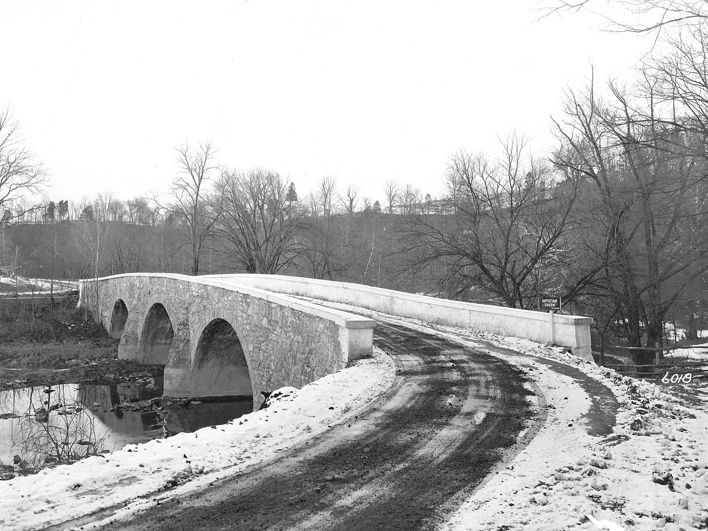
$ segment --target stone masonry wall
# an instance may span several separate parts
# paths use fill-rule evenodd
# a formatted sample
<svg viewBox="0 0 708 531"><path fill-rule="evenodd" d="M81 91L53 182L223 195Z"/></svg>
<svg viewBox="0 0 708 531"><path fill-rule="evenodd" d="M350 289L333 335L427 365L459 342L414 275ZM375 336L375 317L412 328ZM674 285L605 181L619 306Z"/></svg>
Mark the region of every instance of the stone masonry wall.
<svg viewBox="0 0 708 531"><path fill-rule="evenodd" d="M240 340L249 369L256 406L262 399L260 393L288 385L299 387L344 367L346 360L340 342L340 327L333 321L234 290L164 276L130 275L82 282L80 305L88 307L96 321L101 321L106 329L110 330L113 306L120 298L129 310L119 349L119 358L143 360L140 339L147 314L152 304L161 303L169 315L175 334L165 369L165 394L173 396L218 396L221 390L208 388L194 375L194 356L201 333L213 319L223 319L230 323Z"/></svg>

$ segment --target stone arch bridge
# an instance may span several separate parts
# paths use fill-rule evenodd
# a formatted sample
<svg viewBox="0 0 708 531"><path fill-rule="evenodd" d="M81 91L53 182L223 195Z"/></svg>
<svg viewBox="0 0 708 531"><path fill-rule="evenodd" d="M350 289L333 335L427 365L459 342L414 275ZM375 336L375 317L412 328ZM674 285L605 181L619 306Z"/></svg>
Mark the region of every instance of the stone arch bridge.
<svg viewBox="0 0 708 531"><path fill-rule="evenodd" d="M351 360L371 355L375 320L311 302L322 300L443 325L466 328L529 339L542 343L562 345L592 362L590 334L592 319L588 317L508 308L449 300L356 284L274 275L216 275L195 277L175 274L138 273L80 281L80 305L90 311L94 319L101 322L114 338L120 338L119 358L165 365L165 395L176 397L200 397L215 396L253 397L255 407L263 400L261 394L286 385L299 387L342 368Z"/></svg>
<svg viewBox="0 0 708 531"><path fill-rule="evenodd" d="M262 393L287 385L299 387L340 369L350 361L372 354L373 320L346 312L328 308L289 296L209 277L196 277L174 274L141 274L120 275L80 281L79 306L88 310L96 321L101 322L112 337L120 339L118 358L136 360L141 363L165 365L164 393L168 397L252 397L255 408L262 402Z"/></svg>

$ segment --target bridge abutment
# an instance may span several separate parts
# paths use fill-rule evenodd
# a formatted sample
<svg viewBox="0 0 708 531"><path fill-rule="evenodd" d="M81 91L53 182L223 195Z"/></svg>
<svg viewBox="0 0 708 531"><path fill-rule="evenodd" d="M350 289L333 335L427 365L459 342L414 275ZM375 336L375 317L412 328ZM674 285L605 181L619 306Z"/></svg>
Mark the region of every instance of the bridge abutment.
<svg viewBox="0 0 708 531"><path fill-rule="evenodd" d="M191 394L192 387L190 379L191 373L191 355L192 345L190 335L189 316L187 312L183 312L178 318L174 328L174 337L171 344L167 363L164 372L164 395L172 397L180 397L199 396Z"/></svg>
<svg viewBox="0 0 708 531"><path fill-rule="evenodd" d="M120 338L118 350L118 355L119 359L135 360L139 360L139 331L141 324L138 318L129 313L128 317L125 323L123 332Z"/></svg>

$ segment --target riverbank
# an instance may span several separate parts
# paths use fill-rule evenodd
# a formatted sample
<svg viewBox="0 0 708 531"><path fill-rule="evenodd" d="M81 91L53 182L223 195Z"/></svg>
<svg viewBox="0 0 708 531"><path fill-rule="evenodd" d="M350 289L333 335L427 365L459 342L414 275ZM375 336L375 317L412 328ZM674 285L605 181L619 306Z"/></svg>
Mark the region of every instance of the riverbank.
<svg viewBox="0 0 708 531"><path fill-rule="evenodd" d="M87 382L108 383L162 375L163 367L140 365L132 361L118 359L118 341L110 338L102 325L92 322L84 312L76 308L77 295L57 302L31 300L27 301L7 300L0 301L3 306L0 316L0 390L40 385L55 385L65 383L82 383Z"/></svg>

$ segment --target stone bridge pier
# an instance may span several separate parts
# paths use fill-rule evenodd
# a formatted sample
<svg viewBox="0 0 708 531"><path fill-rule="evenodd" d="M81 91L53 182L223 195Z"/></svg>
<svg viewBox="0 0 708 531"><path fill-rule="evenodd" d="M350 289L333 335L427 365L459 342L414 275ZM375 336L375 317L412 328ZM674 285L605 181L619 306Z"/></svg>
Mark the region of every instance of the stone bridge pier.
<svg viewBox="0 0 708 531"><path fill-rule="evenodd" d="M88 309L95 320L102 323L111 336L119 340L118 357L144 363L165 365L164 394L173 397L229 397L251 399L257 408L262 401L262 394L286 385L300 387L344 367L351 360L371 355L374 320L268 291L207 278L165 274L130 274L81 281L79 305Z"/></svg>

